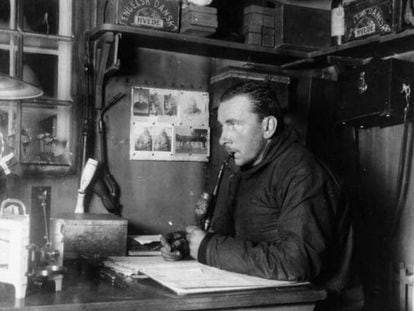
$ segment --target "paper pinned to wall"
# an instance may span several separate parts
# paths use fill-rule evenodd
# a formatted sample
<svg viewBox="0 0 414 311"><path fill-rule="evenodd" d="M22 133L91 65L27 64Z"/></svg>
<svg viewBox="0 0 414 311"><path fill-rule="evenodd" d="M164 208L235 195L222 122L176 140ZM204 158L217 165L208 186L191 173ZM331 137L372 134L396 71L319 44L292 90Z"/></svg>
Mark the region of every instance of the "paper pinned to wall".
<svg viewBox="0 0 414 311"><path fill-rule="evenodd" d="M114 266L118 265L144 274L180 295L211 292L225 291L277 287L295 286L309 284L306 282L295 282L272 280L231 272L223 270L202 264L194 260L186 260L171 262L164 261L161 256L155 257L127 257L109 257L107 264Z"/></svg>
<svg viewBox="0 0 414 311"><path fill-rule="evenodd" d="M209 94L205 92L142 87L133 87L131 97L130 155L130 160L153 160L176 161L207 161L210 154L209 101Z"/></svg>

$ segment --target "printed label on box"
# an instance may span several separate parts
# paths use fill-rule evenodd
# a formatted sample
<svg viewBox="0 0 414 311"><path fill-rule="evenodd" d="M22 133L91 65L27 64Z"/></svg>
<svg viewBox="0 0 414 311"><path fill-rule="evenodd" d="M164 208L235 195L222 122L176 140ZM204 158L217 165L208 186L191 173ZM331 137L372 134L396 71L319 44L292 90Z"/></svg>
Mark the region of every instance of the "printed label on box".
<svg viewBox="0 0 414 311"><path fill-rule="evenodd" d="M361 6L360 8L356 7L354 8L350 5L347 14L345 14L346 18L347 30L345 41L362 38L371 35L388 33L392 31L391 22L391 16L389 10L389 5L386 1L386 3L363 8Z"/></svg>
<svg viewBox="0 0 414 311"><path fill-rule="evenodd" d="M151 28L170 31L178 31L178 27L179 23L178 19L179 13L179 5L177 1L149 0L131 0L124 3L119 12L119 22L122 24Z"/></svg>

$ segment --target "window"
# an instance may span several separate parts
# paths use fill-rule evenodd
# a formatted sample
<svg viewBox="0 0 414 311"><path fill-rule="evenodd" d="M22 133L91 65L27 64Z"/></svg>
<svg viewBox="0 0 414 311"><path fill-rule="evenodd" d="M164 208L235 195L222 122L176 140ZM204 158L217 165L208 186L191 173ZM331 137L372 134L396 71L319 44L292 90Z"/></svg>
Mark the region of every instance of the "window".
<svg viewBox="0 0 414 311"><path fill-rule="evenodd" d="M44 93L42 97L32 100L0 102L0 121L4 120L5 126L0 128L2 138L10 138L9 144L16 144L9 148L14 149L22 164L56 166L71 166L73 161L72 122L73 104L71 94L73 37L72 32L72 0L0 0L0 72L16 77L33 84L42 89Z"/></svg>

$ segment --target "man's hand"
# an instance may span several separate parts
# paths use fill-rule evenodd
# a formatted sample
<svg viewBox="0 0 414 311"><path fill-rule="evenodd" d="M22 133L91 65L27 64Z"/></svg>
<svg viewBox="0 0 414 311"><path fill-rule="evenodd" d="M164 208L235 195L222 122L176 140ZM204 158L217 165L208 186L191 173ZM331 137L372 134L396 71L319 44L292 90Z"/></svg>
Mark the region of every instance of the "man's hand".
<svg viewBox="0 0 414 311"><path fill-rule="evenodd" d="M186 229L187 234L186 237L187 240L189 245L190 256L197 260L198 258L198 250L202 241L207 233L203 230L198 227L194 226L188 226Z"/></svg>
<svg viewBox="0 0 414 311"><path fill-rule="evenodd" d="M189 244L186 238L186 233L183 231L176 231L178 232L173 232L162 235L160 240L161 246L162 244L161 250L161 254L165 261L175 261L183 259L189 256Z"/></svg>

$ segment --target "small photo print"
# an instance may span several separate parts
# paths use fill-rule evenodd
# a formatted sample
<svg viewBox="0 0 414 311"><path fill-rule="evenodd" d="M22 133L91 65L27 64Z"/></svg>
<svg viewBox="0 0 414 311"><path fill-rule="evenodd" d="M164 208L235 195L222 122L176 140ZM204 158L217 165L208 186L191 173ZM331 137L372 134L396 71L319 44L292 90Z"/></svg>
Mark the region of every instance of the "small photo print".
<svg viewBox="0 0 414 311"><path fill-rule="evenodd" d="M208 115L209 117L208 107L209 101L207 93L181 92L180 100L179 104L178 113L182 125L193 126L193 128L196 124L200 127L208 126Z"/></svg>
<svg viewBox="0 0 414 311"><path fill-rule="evenodd" d="M132 93L132 107L133 115L136 116L149 116L150 112L149 95L149 91L148 89L138 88L133 88Z"/></svg>
<svg viewBox="0 0 414 311"><path fill-rule="evenodd" d="M208 155L209 151L209 130L204 128L194 128L182 126L175 127L175 152L178 154L193 154Z"/></svg>
<svg viewBox="0 0 414 311"><path fill-rule="evenodd" d="M134 151L152 151L152 142L151 127L145 126L137 126L135 129L134 138L135 136L134 143Z"/></svg>
<svg viewBox="0 0 414 311"><path fill-rule="evenodd" d="M150 94L150 102L149 100L150 108L150 115L153 116L159 116L163 115L163 99L161 95L157 93L152 93L154 94Z"/></svg>
<svg viewBox="0 0 414 311"><path fill-rule="evenodd" d="M177 98L175 95L171 94L168 94L164 95L164 115L167 116L177 116Z"/></svg>
<svg viewBox="0 0 414 311"><path fill-rule="evenodd" d="M183 101L183 114L187 116L197 115L197 116L204 112L204 103L200 103L193 97L189 97L187 98L188 100L187 101Z"/></svg>
<svg viewBox="0 0 414 311"><path fill-rule="evenodd" d="M172 127L154 127L153 130L153 143L154 149L152 150L159 152L167 152L171 153L172 151Z"/></svg>

